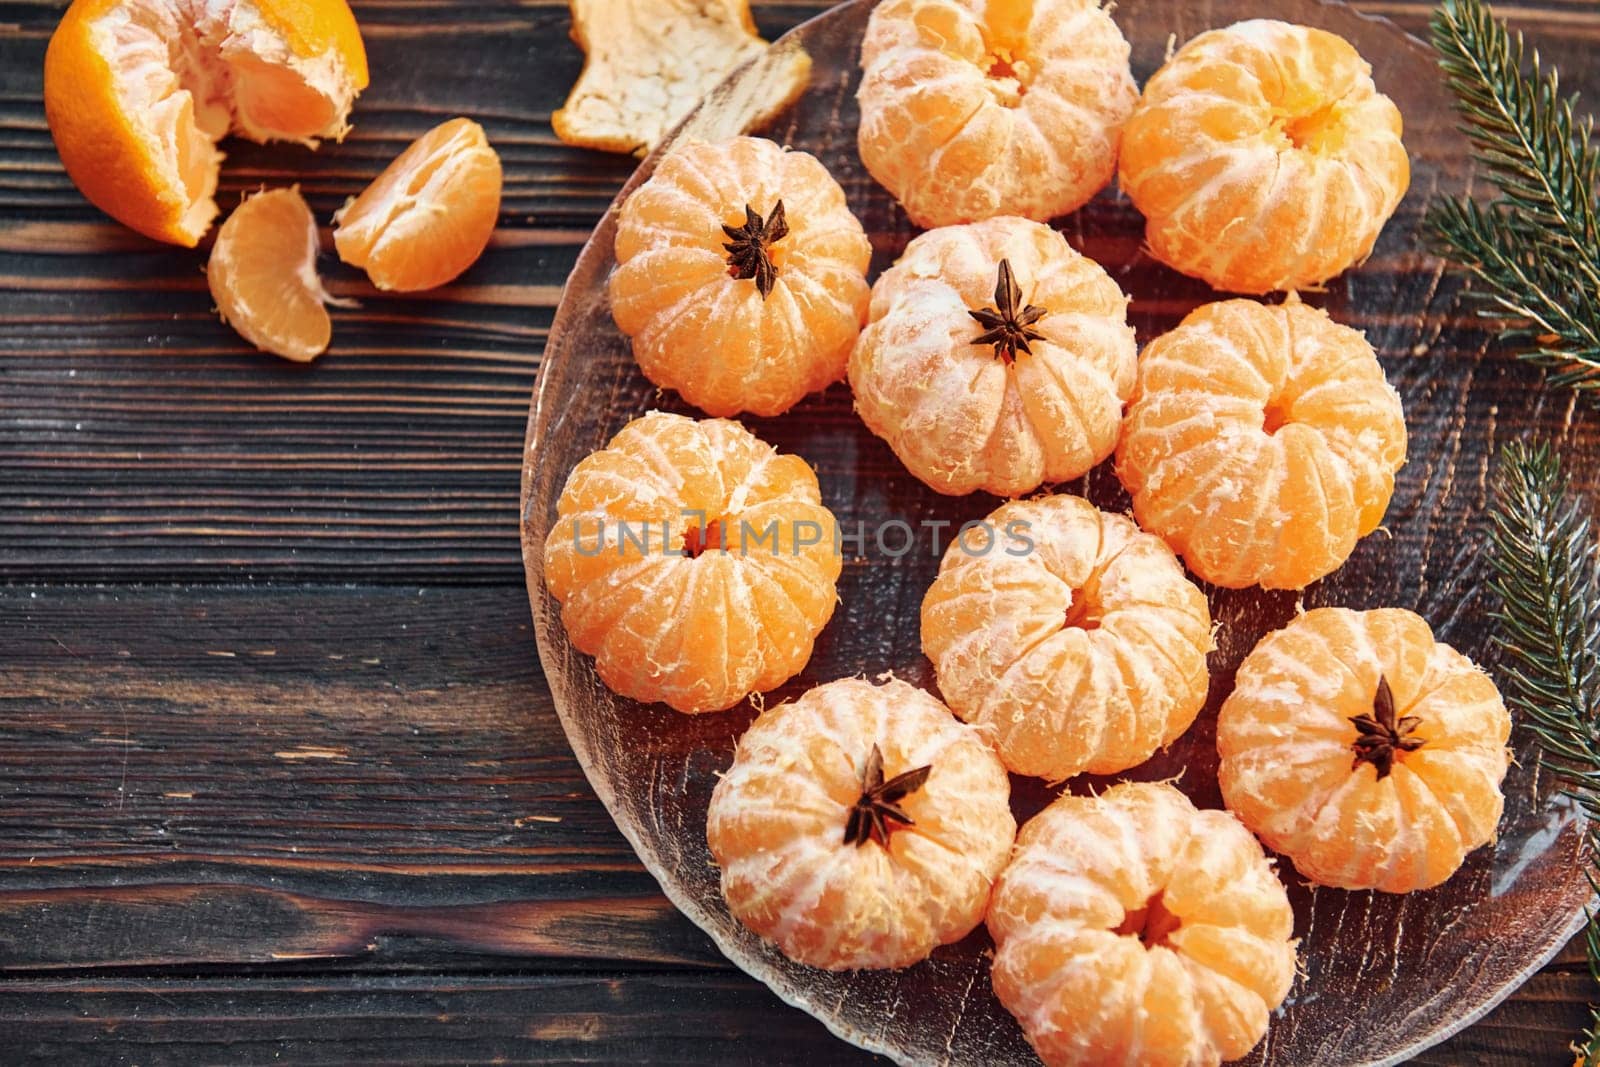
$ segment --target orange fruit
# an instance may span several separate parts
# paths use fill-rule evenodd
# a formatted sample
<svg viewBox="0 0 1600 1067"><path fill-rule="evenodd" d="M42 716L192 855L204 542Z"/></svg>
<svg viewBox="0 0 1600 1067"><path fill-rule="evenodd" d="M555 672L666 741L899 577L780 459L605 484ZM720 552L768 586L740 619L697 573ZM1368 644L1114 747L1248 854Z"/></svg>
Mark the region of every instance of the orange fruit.
<svg viewBox="0 0 1600 1067"><path fill-rule="evenodd" d="M707 816L708 844L721 870L722 891L734 916L794 960L828 970L906 967L927 957L935 947L964 938L982 920L994 880L1007 859L1016 829L1005 770L980 731L957 722L937 699L897 679L877 687L861 679L844 679L813 688L797 700L766 710L740 739L732 765L715 787Z"/></svg>
<svg viewBox="0 0 1600 1067"><path fill-rule="evenodd" d="M323 304L333 301L324 289L315 269L319 237L314 219L297 186L260 192L246 198L220 227L207 265L207 283L223 319L255 347L297 362L311 361L328 347L332 322Z"/></svg>
<svg viewBox="0 0 1600 1067"><path fill-rule="evenodd" d="M502 187L501 163L480 125L466 118L455 118L433 128L408 146L359 196L350 200L334 215L334 242L341 261L365 270L378 289L401 291L427 290L453 280L479 259L497 223Z"/></svg>
<svg viewBox="0 0 1600 1067"><path fill-rule="evenodd" d="M1004 497L1024 494L1042 485L1078 478L1112 453L1134 381L1137 348L1127 317L1128 299L1099 265L1074 251L1060 234L1041 224L1013 216L926 232L910 242L901 258L874 284L869 322L850 357L849 376L858 414L918 478L942 494L965 494L980 488Z"/></svg>
<svg viewBox="0 0 1600 1067"><path fill-rule="evenodd" d="M1503 804L1500 785L1508 767L1510 718L1493 682L1463 654L1436 639L1425 621L1408 610L1321 608L1306 613L1260 641L1239 669L1234 690L1218 717L1219 779L1225 803L1271 848L1290 858L1303 876L1324 885L1400 893L1439 885L1458 869L1467 853L1494 839Z"/></svg>
<svg viewBox="0 0 1600 1067"><path fill-rule="evenodd" d="M557 503L557 517L545 542L544 574L573 646L595 657L599 677L617 693L642 701L662 701L681 712L725 710L755 691L771 690L797 673L808 660L816 637L833 612L841 563L834 517L821 503L817 477L800 457L779 454L736 422L652 412L626 425L606 446L575 466Z"/></svg>
<svg viewBox="0 0 1600 1067"><path fill-rule="evenodd" d="M1058 781L1084 771L1106 775L1139 764L1183 733L1197 716L1209 689L1206 657L1213 645L1208 604L1166 545L1123 516L1104 513L1079 497L1060 495L1004 504L950 545L921 607L921 646L935 667L940 691L959 717L993 730L1002 759L1011 771Z"/></svg>
<svg viewBox="0 0 1600 1067"><path fill-rule="evenodd" d="M1134 514L1142 527L1164 537L1198 576L1218 586L1299 589L1337 569L1350 555L1358 538L1372 532L1382 520L1406 454L1407 436L1400 402L1363 335L1294 298L1278 307L1237 299L1202 306L1146 347L1140 358L1138 387L1117 449L1116 472L1133 499Z"/></svg>
<svg viewBox="0 0 1600 1067"><path fill-rule="evenodd" d="M1053 1067L1199 1067L1242 1057L1259 1042L1295 979L1296 956L1292 911L1284 888L1255 838L1228 812L1197 809L1171 785L1124 782L1095 797L1062 796L1022 827L1012 859L997 884L986 923L996 942L992 979L996 996L1019 1021L1041 1060Z"/></svg>
<svg viewBox="0 0 1600 1067"><path fill-rule="evenodd" d="M1076 210L1109 182L1115 169L1120 133L1138 95L1129 67L1130 47L1099 0L1034 0L987 3L977 0L888 0L874 8L863 40L858 149L867 170L899 200L918 226L933 227L1013 214L1043 221Z"/></svg>
<svg viewBox="0 0 1600 1067"><path fill-rule="evenodd" d="M1401 139L1402 117L1391 100L1376 90L1369 66L1347 41L1327 31L1270 20L1251 20L1199 35L1180 48L1149 81L1124 131L1120 164L1120 186L1147 219L1147 243L1157 259L1218 289L1255 294L1319 284L1365 259L1409 186L1409 161Z"/></svg>
<svg viewBox="0 0 1600 1067"><path fill-rule="evenodd" d="M615 239L616 269L608 285L616 323L631 341L641 370L655 384L678 391L686 401L713 415L782 413L807 394L839 380L865 315L869 292L865 277L872 248L839 187L818 159L759 138L739 137L716 142L688 141L675 147L622 206Z"/></svg>
<svg viewBox="0 0 1600 1067"><path fill-rule="evenodd" d="M258 142L290 139L314 147L318 138L342 138L353 99L369 82L365 52L355 20L344 0L222 0L204 5L173 0L74 0L52 36L45 59L44 102L49 127L68 175L92 203L121 222L151 238L192 247L209 228L219 209L213 200L222 156L216 143L231 131Z"/></svg>

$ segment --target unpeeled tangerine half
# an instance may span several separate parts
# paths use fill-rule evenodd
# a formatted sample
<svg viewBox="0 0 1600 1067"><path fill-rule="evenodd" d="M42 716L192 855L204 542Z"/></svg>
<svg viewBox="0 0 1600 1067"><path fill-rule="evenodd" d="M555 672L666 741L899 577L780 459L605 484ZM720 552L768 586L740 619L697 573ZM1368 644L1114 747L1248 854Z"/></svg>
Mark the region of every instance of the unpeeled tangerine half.
<svg viewBox="0 0 1600 1067"><path fill-rule="evenodd" d="M75 0L52 36L45 59L44 102L49 127L68 175L91 202L129 227L152 238L191 247L205 234L219 211L214 199L222 156L216 143L231 132L258 142L288 140L314 147L319 138L342 138L353 99L368 83L366 56L355 20L344 0Z"/></svg>

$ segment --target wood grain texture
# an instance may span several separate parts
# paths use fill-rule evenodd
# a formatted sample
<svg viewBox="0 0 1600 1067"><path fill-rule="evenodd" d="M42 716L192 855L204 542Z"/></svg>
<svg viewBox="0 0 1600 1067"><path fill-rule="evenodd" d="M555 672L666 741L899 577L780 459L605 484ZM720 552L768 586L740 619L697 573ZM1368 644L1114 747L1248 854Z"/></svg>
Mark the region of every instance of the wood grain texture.
<svg viewBox="0 0 1600 1067"><path fill-rule="evenodd" d="M254 186L299 182L323 221L415 135L458 112L481 119L505 161L507 184L499 230L487 256L454 286L415 298L381 295L328 255L320 264L333 290L363 305L336 313L333 350L309 369L254 354L212 313L198 253L153 245L108 221L78 196L55 159L39 100L42 53L61 4L0 2L0 582L0 686L0 1058L69 1063L298 1062L864 1062L815 1023L737 972L665 901L590 792L553 717L532 644L516 540L517 474L529 391L563 279L633 162L561 146L547 122L581 65L562 3L355 2L376 74L348 141L313 152L230 143L221 199L225 207ZM1572 951L1486 1019L1419 1063L1557 1063L1592 991ZM1600 14L1591 0L1501 3L1591 102L1600 97ZM1539 376L1503 357L1481 329L1466 335L1449 368L1418 360L1412 387L1443 373L1524 407ZM1446 578L1477 551L1470 537L1430 530L1421 597L1442 613L1481 609ZM1594 455L1595 417L1550 396L1539 419L1580 457ZM1406 504L1425 509L1450 492L1482 492L1482 468L1467 466ZM807 2L760 5L757 19L769 37L823 8ZM1427 5L1379 0L1356 4L1420 33ZM1451 288L1440 290L1439 327L1462 326ZM1123 0L1118 18L1138 18L1139 0Z"/></svg>
<svg viewBox="0 0 1600 1067"><path fill-rule="evenodd" d="M234 978L194 978L29 980L0 987L0 1038L12 1054L40 1063L165 1065L213 1062L311 1065L378 1064L661 1064L756 1063L780 1065L881 1063L838 1042L810 1017L785 1007L766 990L738 975L591 974L587 975L430 976L288 977L261 974ZM25 1029L11 1022L26 1017Z"/></svg>

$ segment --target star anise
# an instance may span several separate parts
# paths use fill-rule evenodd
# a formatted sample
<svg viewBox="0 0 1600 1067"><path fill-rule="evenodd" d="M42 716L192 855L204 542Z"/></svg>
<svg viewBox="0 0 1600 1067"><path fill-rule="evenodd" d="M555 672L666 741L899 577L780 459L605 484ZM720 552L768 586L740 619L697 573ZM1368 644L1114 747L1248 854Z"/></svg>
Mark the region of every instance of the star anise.
<svg viewBox="0 0 1600 1067"><path fill-rule="evenodd" d="M1379 780L1391 773L1396 752L1414 751L1424 744L1425 740L1412 734L1421 721L1417 716L1408 716L1397 719L1393 694L1385 677L1380 674L1372 713L1351 717L1350 721L1356 726L1359 735L1352 745L1355 756L1352 766L1353 771L1363 762L1370 762L1375 768Z"/></svg>
<svg viewBox="0 0 1600 1067"><path fill-rule="evenodd" d="M1018 351L1031 354L1029 341L1043 339L1044 335L1032 328L1034 324L1048 312L1045 308L1029 304L1019 307L1022 302L1021 293L1008 260L1003 259L999 265L997 284L994 293L995 307L974 311L969 311L969 315L985 328L985 332L973 340L973 345L993 344L996 356L1009 362L1014 362Z"/></svg>
<svg viewBox="0 0 1600 1067"><path fill-rule="evenodd" d="M768 250L770 246L788 234L784 205L781 198L772 209L765 221L750 205L746 205L746 223L740 227L723 226L724 231L731 240L723 246L728 253L729 275L737 279L753 279L764 300L774 287L777 272Z"/></svg>
<svg viewBox="0 0 1600 1067"><path fill-rule="evenodd" d="M845 845L860 846L871 840L887 848L890 831L897 826L914 826L914 820L899 807L899 802L923 786L931 772L931 765L923 766L884 781L882 753L874 743L864 771L861 795L849 811L844 836Z"/></svg>

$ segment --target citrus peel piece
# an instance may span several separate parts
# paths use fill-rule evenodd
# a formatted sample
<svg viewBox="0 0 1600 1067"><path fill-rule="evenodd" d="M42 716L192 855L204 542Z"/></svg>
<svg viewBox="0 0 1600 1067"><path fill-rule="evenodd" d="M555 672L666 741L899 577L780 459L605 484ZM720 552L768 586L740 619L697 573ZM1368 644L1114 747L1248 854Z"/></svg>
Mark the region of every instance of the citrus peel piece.
<svg viewBox="0 0 1600 1067"><path fill-rule="evenodd" d="M762 54L768 45L757 33L747 0L571 0L572 36L586 54L586 63L563 108L553 113L552 124L559 138L570 145L643 156L684 119L698 101L741 65ZM784 64L785 77L763 85L769 99L752 113L748 128L754 128L788 106L804 87L810 70L809 62Z"/></svg>

